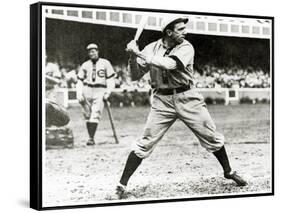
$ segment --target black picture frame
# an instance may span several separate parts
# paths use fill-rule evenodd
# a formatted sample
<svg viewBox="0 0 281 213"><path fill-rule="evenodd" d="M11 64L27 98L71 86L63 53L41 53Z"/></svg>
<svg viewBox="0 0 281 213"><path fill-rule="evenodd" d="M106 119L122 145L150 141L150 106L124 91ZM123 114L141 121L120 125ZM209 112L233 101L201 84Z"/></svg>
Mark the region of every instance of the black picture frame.
<svg viewBox="0 0 281 213"><path fill-rule="evenodd" d="M37 210L63 209L76 208L106 206L127 205L143 204L152 203L170 202L217 199L246 197L269 196L274 195L275 182L274 177L274 104L274 17L268 16L245 15L217 13L211 13L188 11L177 11L156 9L138 8L115 7L100 5L92 5L76 4L43 2L40 2L30 5L30 207ZM42 136L43 132L42 127L42 123L43 119L42 114L43 113L42 108L42 88L42 83L44 79L42 75L42 10L42 6L54 6L80 8L87 8L131 11L148 12L171 13L178 13L203 16L213 16L239 18L262 19L266 19L271 21L271 48L270 52L271 56L271 66L272 70L271 77L271 123L271 137L272 141L271 148L271 192L248 194L220 195L197 197L181 198L157 199L133 201L128 200L124 202L117 201L106 203L108 202L79 205L49 206L47 207L43 206L42 195L42 170L43 166L42 155Z"/></svg>

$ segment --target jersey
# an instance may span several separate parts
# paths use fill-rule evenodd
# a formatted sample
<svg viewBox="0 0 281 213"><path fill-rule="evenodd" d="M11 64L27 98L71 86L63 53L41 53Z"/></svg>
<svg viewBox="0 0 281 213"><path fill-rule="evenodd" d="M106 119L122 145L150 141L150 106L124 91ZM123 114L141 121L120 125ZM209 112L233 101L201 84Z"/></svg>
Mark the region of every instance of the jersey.
<svg viewBox="0 0 281 213"><path fill-rule="evenodd" d="M115 73L113 68L111 64L108 60L101 58L100 58L95 62L91 61L93 60L88 60L82 64L78 73L78 79L82 81L86 85L91 86L100 85L106 87L106 80L115 76Z"/></svg>
<svg viewBox="0 0 281 213"><path fill-rule="evenodd" d="M169 57L173 58L177 63L177 68L174 70L164 70L156 66L152 65L148 65L148 71L150 71L151 83L152 88L176 88L188 85L193 85L193 78L194 48L189 42L185 40L180 44L171 49L167 49L164 45L162 39L158 40L146 46L141 52L145 55L151 55Z"/></svg>

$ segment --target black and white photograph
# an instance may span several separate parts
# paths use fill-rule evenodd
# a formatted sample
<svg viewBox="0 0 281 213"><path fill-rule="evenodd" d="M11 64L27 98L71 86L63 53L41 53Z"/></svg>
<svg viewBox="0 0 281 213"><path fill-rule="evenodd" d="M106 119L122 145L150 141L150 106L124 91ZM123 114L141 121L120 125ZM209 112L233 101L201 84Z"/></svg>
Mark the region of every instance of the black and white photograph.
<svg viewBox="0 0 281 213"><path fill-rule="evenodd" d="M36 206L41 209L73 207L134 204L272 195L274 182L273 157L274 146L273 129L273 46L274 18L257 14L242 15L218 13L190 12L183 7L181 11L173 10L131 8L72 4L40 3L32 6L40 27L38 27L39 40L38 73L34 75L35 67L31 72L41 89L38 95L39 111L38 151L30 154L39 160L39 168L31 167L38 176L32 192L38 187L37 194L40 198Z"/></svg>

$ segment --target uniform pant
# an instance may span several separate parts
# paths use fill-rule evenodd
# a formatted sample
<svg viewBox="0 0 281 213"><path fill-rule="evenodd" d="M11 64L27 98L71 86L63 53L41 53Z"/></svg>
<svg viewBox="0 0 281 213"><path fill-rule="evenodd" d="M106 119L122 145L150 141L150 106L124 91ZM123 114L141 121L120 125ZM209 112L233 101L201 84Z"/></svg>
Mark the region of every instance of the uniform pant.
<svg viewBox="0 0 281 213"><path fill-rule="evenodd" d="M102 113L104 107L104 103L103 98L106 91L106 88L96 88L85 86L84 85L83 92L84 96L86 97L91 104L91 113L88 121L90 122L99 123Z"/></svg>
<svg viewBox="0 0 281 213"><path fill-rule="evenodd" d="M174 122L178 119L184 122L187 127L189 127L199 140L200 144L210 152L214 152L220 149L224 144L224 136L216 131L216 127L207 109L202 95L193 90L189 90L185 92L172 95L164 95L154 94L152 101L152 106L147 120L142 138L133 143L132 149L139 158L146 158L151 154L157 144Z"/></svg>

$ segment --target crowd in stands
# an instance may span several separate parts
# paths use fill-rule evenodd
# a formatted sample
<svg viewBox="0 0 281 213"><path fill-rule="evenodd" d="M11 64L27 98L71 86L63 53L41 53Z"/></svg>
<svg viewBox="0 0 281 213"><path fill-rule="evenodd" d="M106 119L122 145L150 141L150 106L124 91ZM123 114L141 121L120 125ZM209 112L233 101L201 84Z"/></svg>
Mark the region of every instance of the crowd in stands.
<svg viewBox="0 0 281 213"><path fill-rule="evenodd" d="M265 71L260 68L254 68L250 66L243 68L235 66L229 67L220 67L209 65L205 65L200 67L196 67L194 73L194 83L195 87L200 88L269 88L271 80L269 73ZM116 66L115 69L117 73L116 79L116 83L117 87L126 87L133 86L142 88L149 86L149 75L143 76L145 77L138 82L131 82L128 72L127 68L124 64L123 66Z"/></svg>
<svg viewBox="0 0 281 213"><path fill-rule="evenodd" d="M204 65L195 68L194 76L195 82L195 86L198 88L269 88L271 79L269 73L259 68L255 68L251 67L242 68L237 66L225 67L219 67L212 65ZM80 66L67 66L59 68L58 64L50 62L46 64L46 74L52 70L56 70L53 73L54 77L58 78L62 80L60 87L69 88L75 88L77 80L77 74ZM130 87L131 88L149 88L149 75L144 76L144 78L137 82L132 82L127 68L126 64L113 66L116 72L116 88L121 88L125 89Z"/></svg>
<svg viewBox="0 0 281 213"><path fill-rule="evenodd" d="M266 88L270 87L270 77L269 72L266 72L260 68L255 69L249 65L247 68L242 68L237 66L227 67L218 67L209 65L205 65L195 69L194 77L195 81L195 86L198 88L215 88L219 87L224 88Z"/></svg>

